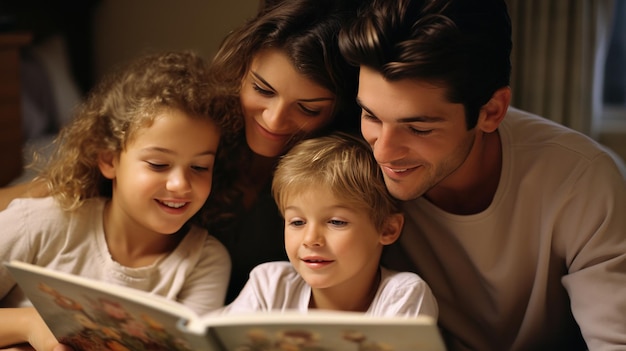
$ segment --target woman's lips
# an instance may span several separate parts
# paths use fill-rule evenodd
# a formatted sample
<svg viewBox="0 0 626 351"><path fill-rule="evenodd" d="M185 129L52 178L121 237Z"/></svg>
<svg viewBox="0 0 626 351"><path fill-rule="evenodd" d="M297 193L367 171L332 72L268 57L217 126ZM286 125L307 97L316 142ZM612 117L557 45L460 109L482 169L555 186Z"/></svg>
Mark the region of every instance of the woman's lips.
<svg viewBox="0 0 626 351"><path fill-rule="evenodd" d="M287 133L283 133L283 134L279 133L275 133L268 130L258 123L256 123L258 128L257 128L260 134L265 138L277 141L282 141L291 137L291 134Z"/></svg>

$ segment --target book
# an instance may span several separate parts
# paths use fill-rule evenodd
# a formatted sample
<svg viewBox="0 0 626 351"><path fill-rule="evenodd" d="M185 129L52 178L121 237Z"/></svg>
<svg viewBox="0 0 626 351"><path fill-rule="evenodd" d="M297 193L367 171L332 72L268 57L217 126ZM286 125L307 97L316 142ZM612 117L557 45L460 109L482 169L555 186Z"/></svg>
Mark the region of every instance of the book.
<svg viewBox="0 0 626 351"><path fill-rule="evenodd" d="M210 314L199 316L182 304L135 289L110 284L17 261L12 261L5 264L20 287L40 314L59 342L72 346L76 350L98 351L102 350L199 351L328 351L332 350L377 351L404 351L415 350L444 351L445 347L435 320L427 316L419 316L415 318L375 317L361 313L312 310L307 313L293 311L285 312L263 312L240 314Z"/></svg>

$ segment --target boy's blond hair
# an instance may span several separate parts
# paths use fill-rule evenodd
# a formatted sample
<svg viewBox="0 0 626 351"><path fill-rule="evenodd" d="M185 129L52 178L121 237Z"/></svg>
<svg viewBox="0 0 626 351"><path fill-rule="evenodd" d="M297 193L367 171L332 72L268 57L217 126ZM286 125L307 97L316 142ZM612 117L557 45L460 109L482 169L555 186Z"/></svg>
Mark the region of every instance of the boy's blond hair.
<svg viewBox="0 0 626 351"><path fill-rule="evenodd" d="M329 190L338 198L345 201L351 205L366 210L378 230L382 229L386 219L391 215L400 212L398 201L390 195L385 185L381 170L373 155L370 146L363 140L344 133L335 133L327 136L305 140L297 144L280 160L275 172L272 185L272 193L280 211L284 215L284 209L289 198L303 191L314 191L320 188L325 188Z"/></svg>

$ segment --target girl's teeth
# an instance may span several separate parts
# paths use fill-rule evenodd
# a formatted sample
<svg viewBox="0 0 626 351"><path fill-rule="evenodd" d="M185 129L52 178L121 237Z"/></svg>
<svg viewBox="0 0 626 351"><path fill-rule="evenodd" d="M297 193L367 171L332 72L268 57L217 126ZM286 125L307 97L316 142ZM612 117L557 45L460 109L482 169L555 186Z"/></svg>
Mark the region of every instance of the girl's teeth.
<svg viewBox="0 0 626 351"><path fill-rule="evenodd" d="M185 204L186 203L169 202L161 202L164 204L169 207L175 208L179 208L184 206Z"/></svg>

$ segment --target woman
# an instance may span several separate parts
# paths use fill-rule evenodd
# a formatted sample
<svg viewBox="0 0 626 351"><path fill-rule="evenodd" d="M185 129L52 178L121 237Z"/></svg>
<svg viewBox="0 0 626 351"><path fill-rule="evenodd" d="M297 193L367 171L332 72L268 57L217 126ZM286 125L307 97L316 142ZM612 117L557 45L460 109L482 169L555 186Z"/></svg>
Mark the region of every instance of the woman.
<svg viewBox="0 0 626 351"><path fill-rule="evenodd" d="M283 243L283 221L270 193L272 174L278 158L289 150L297 141L332 130L358 132L358 108L355 102L358 71L344 61L338 50L337 35L342 24L354 16L355 10L351 4L333 0L298 0L281 2L264 9L225 39L212 64L212 85L220 90L216 95L224 97L215 103L223 113L241 116L240 138L221 155L229 160L222 160L221 165L236 168L237 177L232 184L216 185L214 189L232 192L232 207L223 210L219 219L210 224L209 232L218 237L230 252L233 266L226 302L235 298L247 280L250 270L260 263L277 260L287 260Z"/></svg>
<svg viewBox="0 0 626 351"><path fill-rule="evenodd" d="M238 139L221 146L216 166L229 168L238 175L225 182L215 182L210 198L227 195L231 201L208 225L209 232L220 239L229 251L233 265L226 302L232 301L246 282L250 270L259 263L277 260L287 260L283 243L283 221L270 193L271 177L278 158L299 140L333 130L357 132L359 123L358 108L355 102L357 83L357 70L344 61L338 50L337 37L341 25L355 15L356 0L292 0L272 2L225 39L212 63L212 84L217 91L213 106L218 113L239 116ZM47 191L31 184L5 189L0 192L0 207L4 208L9 201L18 196L44 196Z"/></svg>

